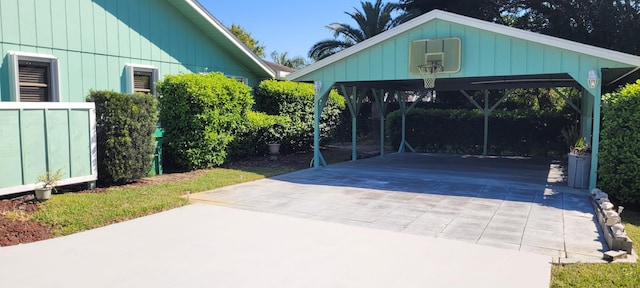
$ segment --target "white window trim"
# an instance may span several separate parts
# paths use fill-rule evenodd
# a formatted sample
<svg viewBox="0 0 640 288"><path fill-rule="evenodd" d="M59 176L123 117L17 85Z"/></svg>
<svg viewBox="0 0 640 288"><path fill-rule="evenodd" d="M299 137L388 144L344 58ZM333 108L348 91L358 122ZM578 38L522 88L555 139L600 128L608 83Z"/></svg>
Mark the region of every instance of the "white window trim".
<svg viewBox="0 0 640 288"><path fill-rule="evenodd" d="M229 78L234 79L246 85L248 85L248 78L242 76L228 75L224 75Z"/></svg>
<svg viewBox="0 0 640 288"><path fill-rule="evenodd" d="M49 102L60 102L60 96L59 69L58 58L52 55L15 51L8 51L9 88L10 101L15 102L20 102L19 92L20 90L19 81L19 61L29 61L49 63L50 67L49 83L50 89L50 97Z"/></svg>
<svg viewBox="0 0 640 288"><path fill-rule="evenodd" d="M156 92L155 82L159 81L159 71L157 67L148 65L136 64L125 64L126 82L126 93L134 93L134 71L150 72L152 75L152 95L157 95Z"/></svg>

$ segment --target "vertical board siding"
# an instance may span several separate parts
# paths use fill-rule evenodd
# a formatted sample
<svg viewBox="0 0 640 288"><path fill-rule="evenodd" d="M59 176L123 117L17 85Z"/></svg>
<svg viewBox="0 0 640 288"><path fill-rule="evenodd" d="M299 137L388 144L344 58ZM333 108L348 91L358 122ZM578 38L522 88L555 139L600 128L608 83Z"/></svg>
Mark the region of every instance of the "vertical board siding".
<svg viewBox="0 0 640 288"><path fill-rule="evenodd" d="M71 144L69 149L70 153L69 164L70 173L71 177L77 177L91 174L91 159L87 156L91 155L90 129L89 122L90 112L87 110L71 110L69 113L70 124L69 129Z"/></svg>
<svg viewBox="0 0 640 288"><path fill-rule="evenodd" d="M356 53L343 60L330 64L298 79L300 81L325 80L333 79L338 82L347 81L372 81L418 79L420 75L413 75L408 72L409 44L412 40L457 37L461 38L461 72L450 74L440 74L438 78L449 78L524 75L567 73L583 84L586 79L588 70L600 67L614 68L621 67L629 67L629 65L534 42L472 27L439 19L434 19ZM335 67L344 61L351 63L358 63L358 65L347 65L345 72ZM347 78L341 78L346 72ZM324 78L316 78L324 74ZM365 71L365 66L371 69Z"/></svg>
<svg viewBox="0 0 640 288"><path fill-rule="evenodd" d="M256 85L258 78L254 72L240 63L236 57L218 44L168 1L160 0L58 0L54 2L37 0L1 0L0 5L0 78L0 100L7 102L10 98L5 84L8 77L6 64L8 51L17 51L49 54L59 58L60 73L61 101L83 102L90 89L101 89L123 91L125 86L122 72L126 64L143 64L158 67L161 80L168 74L186 73L210 71L220 71L228 75L248 77L250 85Z"/></svg>
<svg viewBox="0 0 640 288"><path fill-rule="evenodd" d="M28 183L35 183L38 176L45 172L47 169L46 127L45 114L45 110L23 110L21 113L21 125L20 129L21 139L22 169L24 177L24 181Z"/></svg>
<svg viewBox="0 0 640 288"><path fill-rule="evenodd" d="M56 47L62 50L82 51L82 45L80 37L81 33L81 21L80 0L65 0L66 6L66 27L63 28L67 33L67 41L66 46L62 46ZM63 19L56 17L56 21L60 21Z"/></svg>
<svg viewBox="0 0 640 288"><path fill-rule="evenodd" d="M20 0L19 3L17 14L19 18L18 20L19 26L13 28L19 29L19 43L34 46L38 45L37 44L36 13L34 0Z"/></svg>
<svg viewBox="0 0 640 288"><path fill-rule="evenodd" d="M29 187L22 191L26 191L37 183L37 177L48 170L54 172L58 169L62 169L63 179L93 176L92 165L92 154L97 151L91 151L91 123L90 119L93 109L69 108L31 108L25 109L0 107L0 121L3 125L0 131L0 158L2 165L0 165L0 195L5 195L4 189L18 186Z"/></svg>
<svg viewBox="0 0 640 288"><path fill-rule="evenodd" d="M37 45L43 47L52 47L53 43L52 26L52 5L50 1L38 1L37 5L40 6L39 9L35 10L36 23L36 27Z"/></svg>
<svg viewBox="0 0 640 288"><path fill-rule="evenodd" d="M0 165L0 187L7 187L21 185L23 184L22 177L22 170L17 168L21 166L21 154L20 150L21 144L20 139L20 116L18 111L12 110L0 110L0 123L3 123L3 127L0 131L0 159L2 159L2 165Z"/></svg>
<svg viewBox="0 0 640 288"><path fill-rule="evenodd" d="M54 172L58 169L62 169L64 178L68 178L70 176L68 172L66 172L69 168L69 162L70 152L69 145L71 144L71 140L69 137L69 110L45 110L47 126L47 153L49 160L48 166L50 171ZM82 156L86 157L87 153Z"/></svg>
<svg viewBox="0 0 640 288"><path fill-rule="evenodd" d="M2 22L2 40L11 43L20 43L20 39L19 26L20 18L18 14L18 0L4 0L0 2L0 22Z"/></svg>

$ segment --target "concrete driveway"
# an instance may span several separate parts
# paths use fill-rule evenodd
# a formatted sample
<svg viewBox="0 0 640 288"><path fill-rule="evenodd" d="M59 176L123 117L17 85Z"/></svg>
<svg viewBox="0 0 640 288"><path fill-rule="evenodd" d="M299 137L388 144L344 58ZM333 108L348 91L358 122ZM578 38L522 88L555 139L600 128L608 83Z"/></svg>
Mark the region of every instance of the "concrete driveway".
<svg viewBox="0 0 640 288"><path fill-rule="evenodd" d="M549 287L551 258L597 259L603 249L585 191L569 189L561 184L554 164L518 159L486 159L417 154L394 154L386 156L297 172L193 195L190 199L216 205L197 204L64 237L23 245L0 248L0 287Z"/></svg>
<svg viewBox="0 0 640 288"><path fill-rule="evenodd" d="M72 288L131 287L313 287L545 287L549 286L550 258L532 254L428 237L299 218L207 205L195 204L173 210L64 237L24 245L0 247L0 287L68 287Z"/></svg>
<svg viewBox="0 0 640 288"><path fill-rule="evenodd" d="M607 251L586 191L567 187L563 181L561 166L550 160L447 155L435 154L397 153L385 156L338 164L320 169L309 169L259 181L232 186L191 196L191 200L230 207L407 233L460 241L551 256L557 262L567 259L583 261L601 261L602 253Z"/></svg>

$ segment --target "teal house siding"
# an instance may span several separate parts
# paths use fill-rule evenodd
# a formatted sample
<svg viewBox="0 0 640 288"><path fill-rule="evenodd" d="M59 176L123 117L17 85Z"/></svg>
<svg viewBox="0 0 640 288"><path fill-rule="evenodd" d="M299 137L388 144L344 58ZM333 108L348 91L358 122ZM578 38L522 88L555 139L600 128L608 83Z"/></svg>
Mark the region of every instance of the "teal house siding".
<svg viewBox="0 0 640 288"><path fill-rule="evenodd" d="M238 58L248 58L244 54L237 52L238 48L223 45L208 35L190 19L176 8L175 3L186 1L144 0L3 0L0 4L0 24L2 28L2 38L0 42L0 50L3 56L0 65L0 78L8 79L7 55L8 51L16 51L52 55L59 58L60 102L83 102L90 89L126 91L125 64L136 64L151 66L158 68L159 79L168 74L220 71L227 75L246 78L250 86L256 86L260 80L273 77L267 71L246 65ZM3 80L0 89L0 101L11 101L9 86Z"/></svg>
<svg viewBox="0 0 640 288"><path fill-rule="evenodd" d="M218 21L195 0L0 0L0 195L33 190L38 175L61 168L65 177L60 184L69 184L95 181L97 177L96 161L95 110L93 103L84 103L90 90L133 91L133 70L152 73L152 80L162 80L166 74L220 72L254 86L264 79L274 78L275 74L269 67L238 40ZM50 66L51 80L47 89L53 91L48 102L29 103L20 101L17 75L18 61L45 59Z"/></svg>
<svg viewBox="0 0 640 288"><path fill-rule="evenodd" d="M456 78L566 73L572 76L577 82L586 86L588 70L604 68L626 68L632 65L530 41L511 37L474 27L439 19L435 19L362 50L294 79L298 81L311 81L321 79L326 82L382 81L404 79L420 79L420 75L409 74L409 43L413 40L456 37L461 39L461 69L458 73L448 74L440 74L437 78ZM291 76L297 76L296 72Z"/></svg>

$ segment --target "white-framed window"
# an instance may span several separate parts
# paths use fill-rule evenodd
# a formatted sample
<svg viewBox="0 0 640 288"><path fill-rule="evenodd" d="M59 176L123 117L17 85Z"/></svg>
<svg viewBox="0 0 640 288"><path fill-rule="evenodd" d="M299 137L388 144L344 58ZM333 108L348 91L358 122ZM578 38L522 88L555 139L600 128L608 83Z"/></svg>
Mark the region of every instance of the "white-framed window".
<svg viewBox="0 0 640 288"><path fill-rule="evenodd" d="M248 79L245 77L239 76L227 75L225 75L229 78L237 80L237 81L246 85L248 85Z"/></svg>
<svg viewBox="0 0 640 288"><path fill-rule="evenodd" d="M126 85L127 93L147 93L151 94L156 95L155 83L159 80L158 68L152 66L133 64L126 64Z"/></svg>
<svg viewBox="0 0 640 288"><path fill-rule="evenodd" d="M22 102L60 102L60 94L58 58L52 55L40 54L15 51L8 51L8 60L10 84L10 97L11 101Z"/></svg>

